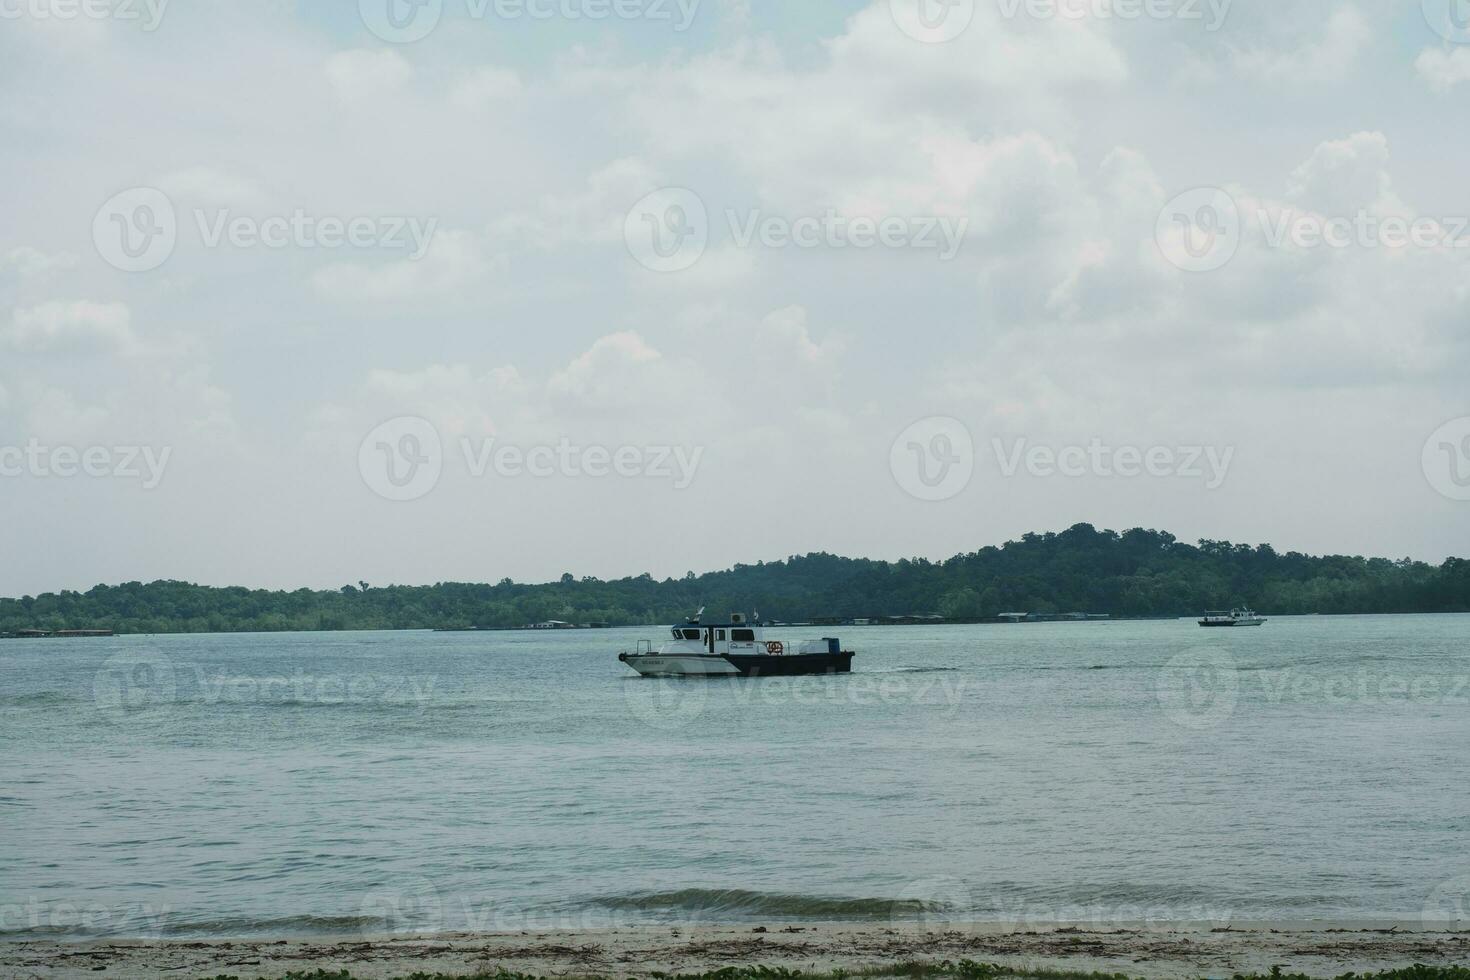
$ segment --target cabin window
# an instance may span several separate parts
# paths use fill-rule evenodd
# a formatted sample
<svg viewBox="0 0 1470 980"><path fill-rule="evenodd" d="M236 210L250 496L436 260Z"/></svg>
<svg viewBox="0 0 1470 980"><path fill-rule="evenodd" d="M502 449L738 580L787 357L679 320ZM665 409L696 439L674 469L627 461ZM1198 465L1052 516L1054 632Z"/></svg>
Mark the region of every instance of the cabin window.
<svg viewBox="0 0 1470 980"><path fill-rule="evenodd" d="M683 632L683 638L687 640L699 640L699 630L695 629L685 629Z"/></svg>
<svg viewBox="0 0 1470 980"><path fill-rule="evenodd" d="M716 639L719 641L724 641L726 638L726 632L723 628L716 631Z"/></svg>
<svg viewBox="0 0 1470 980"><path fill-rule="evenodd" d="M754 642L754 631L750 629L733 629L731 633L733 641L740 642Z"/></svg>

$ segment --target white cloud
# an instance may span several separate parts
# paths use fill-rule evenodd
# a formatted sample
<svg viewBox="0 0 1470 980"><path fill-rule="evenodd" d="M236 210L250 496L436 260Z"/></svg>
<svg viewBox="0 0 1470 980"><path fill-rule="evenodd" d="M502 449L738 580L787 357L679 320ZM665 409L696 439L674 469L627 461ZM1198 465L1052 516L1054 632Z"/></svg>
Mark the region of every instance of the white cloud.
<svg viewBox="0 0 1470 980"><path fill-rule="evenodd" d="M43 281L63 271L73 268L77 262L76 256L68 252L49 254L28 246L11 249L0 258L0 270L12 270L20 280L32 280Z"/></svg>
<svg viewBox="0 0 1470 980"><path fill-rule="evenodd" d="M1406 208L1395 190L1388 169L1390 155L1387 137L1382 132L1360 132L1341 140L1326 141L1317 146L1310 157L1291 173L1288 196L1293 201L1329 215L1349 215L1359 208L1382 214L1405 214Z"/></svg>
<svg viewBox="0 0 1470 980"><path fill-rule="evenodd" d="M570 244L616 243L622 241L624 224L629 208L643 196L664 184L668 179L644 161L635 157L626 157L611 161L593 170L582 185L571 191L560 191L545 195L532 206L515 211L497 220L491 230L494 237L511 245L526 245L547 250Z"/></svg>
<svg viewBox="0 0 1470 980"><path fill-rule="evenodd" d="M535 576L542 561L593 572L629 572L625 529L728 513L749 535L671 536L646 552L653 570L700 568L812 546L872 555L954 550L953 510L896 511L885 442L916 418L944 411L985 430L1231 439L1244 459L1274 458L1269 514L1233 493L1181 508L1142 482L1109 495L1055 486L1036 496L977 486L966 531L973 542L1086 516L1274 538L1288 545L1424 553L1470 547L1470 526L1428 506L1409 430L1462 413L1470 297L1470 251L1271 248L1253 228L1224 270L1189 276L1165 262L1152 236L1160 207L1178 191L1207 184L1229 187L1242 209L1330 214L1459 207L1448 161L1463 156L1465 137L1426 88L1462 92L1467 52L1369 47L1396 14L1370 5L1238 3L1219 34L1190 23L1008 19L983 2L970 29L947 45L922 45L897 28L886 0L843 14L776 15L730 0L712 27L650 45L583 36L554 21L513 54L482 24L451 17L424 45L349 50L289 5L206 4L149 37L106 28L91 47L0 37L0 62L16 65L0 92L0 191L7 223L0 280L0 425L87 427L179 445L179 460L214 458L221 485L197 509L237 513L239 532L219 531L212 514L166 523L118 513L151 536L134 554L173 574L292 586L304 579ZM553 501L549 489L477 485L459 508L447 476L442 507L398 509L370 542L341 501L364 493L352 458L363 433L395 414L423 414L450 433L502 435L517 442L687 440L708 447L712 478L674 503L633 485L592 486ZM186 209L199 206L441 218L445 226L418 263L374 251L196 249ZM786 219L839 211L970 218L965 247L947 264L915 252L737 247L723 231L725 209ZM181 209L181 246L160 270L125 277L101 263L87 236L93 210L118 188L160 185ZM637 265L622 242L628 206L662 185L694 188L710 207L711 243L691 270L660 276ZM21 540L46 559L13 588L34 589L97 566L85 547ZM277 548L253 547L287 524L317 561L282 571ZM54 296L115 297L132 316L75 311ZM446 543L420 560L382 542L412 531ZM519 519L476 535L476 522L510 501ZM303 430L329 451L281 460ZM68 515L40 497L26 505L44 526ZM1356 448L1318 457L1309 479L1298 463L1314 445ZM830 505L818 516L789 504L803 490ZM1337 510L1322 517L1320 489L1337 482ZM241 547L197 545L236 532Z"/></svg>
<svg viewBox="0 0 1470 980"><path fill-rule="evenodd" d="M254 180L207 166L199 165L169 172L158 179L157 184L179 208L195 206L215 208L228 207L251 208L263 206L269 199L267 192Z"/></svg>
<svg viewBox="0 0 1470 980"><path fill-rule="evenodd" d="M333 90L345 101L358 101L386 95L402 88L414 77L413 66L400 54L391 48L369 48L339 52L331 56L325 64L324 73Z"/></svg>
<svg viewBox="0 0 1470 980"><path fill-rule="evenodd" d="M477 110L519 96L523 89L519 75L513 70L494 67L480 67L464 73L455 83L450 92L451 103L465 110Z"/></svg>
<svg viewBox="0 0 1470 980"><path fill-rule="evenodd" d="M620 331L600 338L564 368L552 375L547 384L547 394L553 404L573 416L642 414L655 406L693 406L702 395L704 374L693 362L672 362L635 331Z"/></svg>
<svg viewBox="0 0 1470 980"><path fill-rule="evenodd" d="M400 259L383 262L333 262L312 275L312 283L319 296L339 304L360 309L411 304L420 309L460 306L502 284L505 256L492 251L482 236L469 231L439 230L434 235L426 253L419 259Z"/></svg>
<svg viewBox="0 0 1470 980"><path fill-rule="evenodd" d="M1327 21L1320 38L1308 41L1293 49L1283 50L1260 48L1232 51L1236 72L1260 81L1289 83L1338 81L1345 77L1372 39L1373 31L1365 16L1353 5L1336 7Z"/></svg>
<svg viewBox="0 0 1470 980"><path fill-rule="evenodd" d="M111 351L127 348L135 342L129 308L123 303L100 303L88 301L51 301L27 308L15 310L9 327L0 332L0 339L11 349L25 353L68 351L82 352Z"/></svg>
<svg viewBox="0 0 1470 980"><path fill-rule="evenodd" d="M1447 93L1460 84L1470 81L1470 47L1460 46L1448 51L1433 48L1425 49L1416 60L1415 67L1420 78L1433 90L1440 93Z"/></svg>

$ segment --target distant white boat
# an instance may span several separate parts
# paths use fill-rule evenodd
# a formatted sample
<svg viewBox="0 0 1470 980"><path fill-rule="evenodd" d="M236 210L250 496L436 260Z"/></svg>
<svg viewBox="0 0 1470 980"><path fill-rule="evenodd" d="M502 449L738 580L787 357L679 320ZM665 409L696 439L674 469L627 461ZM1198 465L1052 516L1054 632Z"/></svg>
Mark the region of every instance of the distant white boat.
<svg viewBox="0 0 1470 980"><path fill-rule="evenodd" d="M1199 626L1208 628L1215 627L1259 626L1268 621L1248 608L1239 608L1226 612L1206 612L1205 617L1199 620Z"/></svg>
<svg viewBox="0 0 1470 980"><path fill-rule="evenodd" d="M639 641L636 651L620 653L617 659L644 676L784 676L850 672L853 652L842 650L840 640L832 638L791 643L765 637L762 623L748 621L743 614L732 614L729 623L705 624L701 622L702 610L684 624L671 627L672 638L655 649L651 640Z"/></svg>

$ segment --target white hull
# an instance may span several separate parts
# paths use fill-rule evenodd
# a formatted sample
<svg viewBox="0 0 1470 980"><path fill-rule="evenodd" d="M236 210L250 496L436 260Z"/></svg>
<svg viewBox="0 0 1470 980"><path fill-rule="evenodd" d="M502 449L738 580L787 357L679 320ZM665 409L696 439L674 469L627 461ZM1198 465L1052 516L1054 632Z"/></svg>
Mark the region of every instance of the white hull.
<svg viewBox="0 0 1470 980"><path fill-rule="evenodd" d="M740 673L737 667L722 657L660 653L625 657L625 663L643 676L734 676Z"/></svg>

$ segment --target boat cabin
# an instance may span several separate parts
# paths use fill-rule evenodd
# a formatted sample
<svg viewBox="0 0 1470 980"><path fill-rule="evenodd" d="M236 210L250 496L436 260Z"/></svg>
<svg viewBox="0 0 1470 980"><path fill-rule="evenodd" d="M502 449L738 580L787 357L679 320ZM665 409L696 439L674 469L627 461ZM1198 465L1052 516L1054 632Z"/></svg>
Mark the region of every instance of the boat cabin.
<svg viewBox="0 0 1470 980"><path fill-rule="evenodd" d="M702 624L698 617L671 629L673 642L663 645L661 653L701 653L718 655L780 653L783 645L779 642L766 643L761 623L750 623L743 614L732 614L730 623L716 625Z"/></svg>

